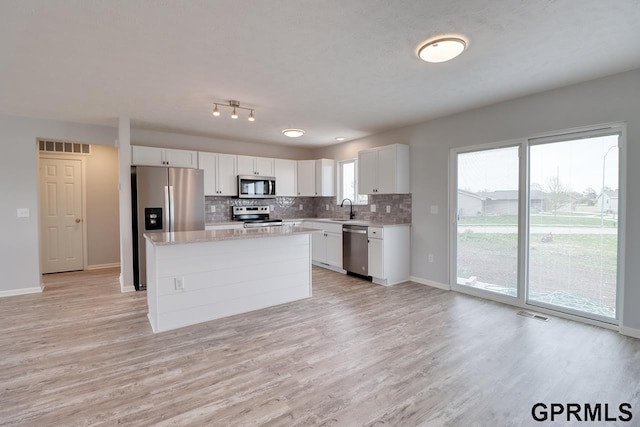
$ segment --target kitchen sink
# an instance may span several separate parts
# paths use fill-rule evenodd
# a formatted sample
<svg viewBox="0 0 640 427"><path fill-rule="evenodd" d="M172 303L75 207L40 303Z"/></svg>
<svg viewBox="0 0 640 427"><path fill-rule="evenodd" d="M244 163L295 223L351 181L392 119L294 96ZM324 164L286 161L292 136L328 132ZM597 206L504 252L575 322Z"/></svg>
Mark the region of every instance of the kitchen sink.
<svg viewBox="0 0 640 427"><path fill-rule="evenodd" d="M351 219L345 219L335 218L330 219L333 221L337 221L342 222L348 221Z"/></svg>

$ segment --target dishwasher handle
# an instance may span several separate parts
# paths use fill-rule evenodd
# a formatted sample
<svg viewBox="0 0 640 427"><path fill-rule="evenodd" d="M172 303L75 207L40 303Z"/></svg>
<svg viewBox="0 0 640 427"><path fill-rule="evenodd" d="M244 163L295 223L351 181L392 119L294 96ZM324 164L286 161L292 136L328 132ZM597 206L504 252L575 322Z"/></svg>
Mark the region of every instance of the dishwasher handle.
<svg viewBox="0 0 640 427"><path fill-rule="evenodd" d="M353 229L343 228L343 232L349 233L360 234L367 234L367 230L359 230Z"/></svg>

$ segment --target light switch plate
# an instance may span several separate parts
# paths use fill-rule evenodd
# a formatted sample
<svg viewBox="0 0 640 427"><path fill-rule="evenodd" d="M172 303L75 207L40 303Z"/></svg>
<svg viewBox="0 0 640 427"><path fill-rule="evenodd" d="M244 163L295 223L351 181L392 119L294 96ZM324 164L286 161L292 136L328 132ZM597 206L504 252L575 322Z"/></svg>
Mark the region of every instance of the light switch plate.
<svg viewBox="0 0 640 427"><path fill-rule="evenodd" d="M22 218L26 218L30 217L30 209L28 208L18 208L17 211L17 217Z"/></svg>
<svg viewBox="0 0 640 427"><path fill-rule="evenodd" d="M391 213L391 209L390 205L387 205L386 208L386 213Z"/></svg>
<svg viewBox="0 0 640 427"><path fill-rule="evenodd" d="M371 204L370 207L370 212L375 212L377 211L376 206L375 204Z"/></svg>
<svg viewBox="0 0 640 427"><path fill-rule="evenodd" d="M439 209L438 205L432 205L431 204L430 209L431 214L438 214Z"/></svg>
<svg viewBox="0 0 640 427"><path fill-rule="evenodd" d="M183 290L185 289L184 284L184 278L179 277L181 278L176 277L174 280L175 290Z"/></svg>
<svg viewBox="0 0 640 427"><path fill-rule="evenodd" d="M301 203L299 206L299 210L303 210L303 206Z"/></svg>
<svg viewBox="0 0 640 427"><path fill-rule="evenodd" d="M329 204L326 204L326 209L328 212L329 208Z"/></svg>

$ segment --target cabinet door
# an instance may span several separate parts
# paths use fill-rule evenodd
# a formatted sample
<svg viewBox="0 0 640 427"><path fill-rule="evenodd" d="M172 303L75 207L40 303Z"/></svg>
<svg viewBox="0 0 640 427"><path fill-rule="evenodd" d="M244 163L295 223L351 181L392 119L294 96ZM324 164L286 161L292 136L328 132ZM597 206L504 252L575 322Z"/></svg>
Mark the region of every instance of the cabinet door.
<svg viewBox="0 0 640 427"><path fill-rule="evenodd" d="M326 263L327 261L327 249L326 239L324 231L320 232L314 233L312 235L312 260L319 262Z"/></svg>
<svg viewBox="0 0 640 427"><path fill-rule="evenodd" d="M255 157L255 170L257 173L257 175L263 176L267 176L271 177L274 176L274 159L269 158Z"/></svg>
<svg viewBox="0 0 640 427"><path fill-rule="evenodd" d="M378 148L378 164L377 187L376 194L389 194L396 193L396 175L397 170L396 147L395 145Z"/></svg>
<svg viewBox="0 0 640 427"><path fill-rule="evenodd" d="M343 256L342 233L326 233L326 263L336 267L342 268L343 260Z"/></svg>
<svg viewBox="0 0 640 427"><path fill-rule="evenodd" d="M358 185L360 194L374 194L377 187L377 182L378 154L376 150L367 150L358 152Z"/></svg>
<svg viewBox="0 0 640 427"><path fill-rule="evenodd" d="M275 159L274 163L276 182L276 196L297 196L297 162L293 160Z"/></svg>
<svg viewBox="0 0 640 427"><path fill-rule="evenodd" d="M206 195L213 196L217 195L217 188L216 183L217 169L216 165L217 161L217 154L212 153L200 152L198 155L198 168L204 171L204 194Z"/></svg>
<svg viewBox="0 0 640 427"><path fill-rule="evenodd" d="M177 167L194 168L194 169L198 167L197 152L193 151L181 150L169 149L165 149L165 161L168 166Z"/></svg>
<svg viewBox="0 0 640 427"><path fill-rule="evenodd" d="M384 279L383 256L383 239L369 238L368 251L368 275L374 277Z"/></svg>
<svg viewBox="0 0 640 427"><path fill-rule="evenodd" d="M314 193L318 196L335 196L335 161L328 159L320 159L316 160L315 173L316 177L315 182L316 189Z"/></svg>
<svg viewBox="0 0 640 427"><path fill-rule="evenodd" d="M245 156L237 155L237 171L238 175L255 175L256 170L254 165L255 161L254 157Z"/></svg>
<svg viewBox="0 0 640 427"><path fill-rule="evenodd" d="M315 196L315 160L307 160L303 161L297 161L297 191L299 196L303 196L308 197Z"/></svg>
<svg viewBox="0 0 640 427"><path fill-rule="evenodd" d="M217 154L217 173L216 178L218 195L233 196L238 196L237 186L236 155L223 154Z"/></svg>
<svg viewBox="0 0 640 427"><path fill-rule="evenodd" d="M160 148L150 147L136 146L132 146L132 157L131 161L132 165L163 166L165 161L164 156L164 149Z"/></svg>

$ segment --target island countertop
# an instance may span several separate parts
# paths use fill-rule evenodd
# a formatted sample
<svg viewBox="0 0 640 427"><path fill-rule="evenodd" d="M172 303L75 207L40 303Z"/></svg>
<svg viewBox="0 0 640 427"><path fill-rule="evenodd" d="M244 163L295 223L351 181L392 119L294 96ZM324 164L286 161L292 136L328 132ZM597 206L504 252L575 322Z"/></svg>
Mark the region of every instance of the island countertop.
<svg viewBox="0 0 640 427"><path fill-rule="evenodd" d="M174 232L157 232L145 233L144 236L150 243L156 246L182 244L232 240L285 236L300 234L307 234L319 232L320 230L296 226L285 226L230 229L207 230Z"/></svg>

